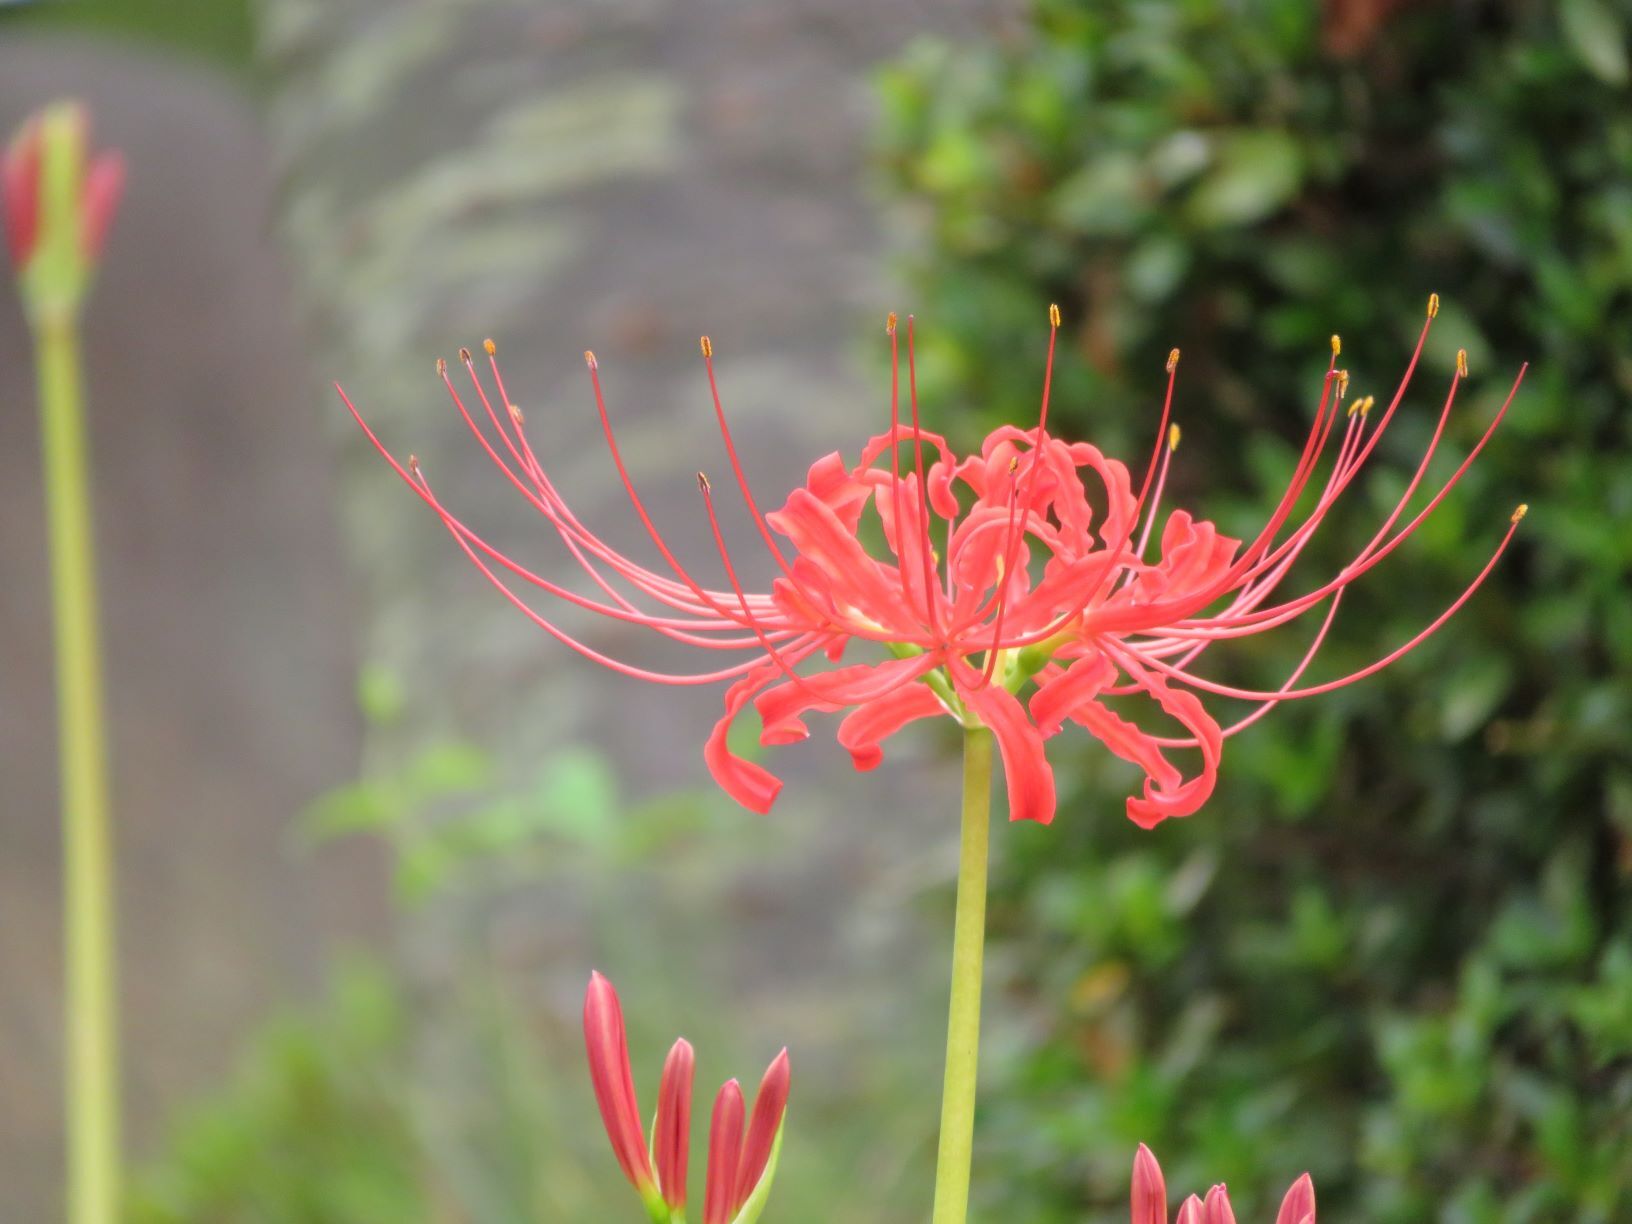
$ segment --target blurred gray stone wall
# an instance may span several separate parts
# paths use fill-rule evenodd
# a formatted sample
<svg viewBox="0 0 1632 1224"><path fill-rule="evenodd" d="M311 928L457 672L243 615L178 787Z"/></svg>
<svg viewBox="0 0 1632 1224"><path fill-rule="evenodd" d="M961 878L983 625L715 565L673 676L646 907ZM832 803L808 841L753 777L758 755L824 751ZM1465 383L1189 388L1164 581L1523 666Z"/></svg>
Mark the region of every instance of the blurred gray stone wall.
<svg viewBox="0 0 1632 1224"><path fill-rule="evenodd" d="M290 320L289 280L270 230L266 147L249 100L214 76L145 53L9 34L0 49L0 131L9 132L32 108L66 94L84 97L97 113L98 138L128 153L131 181L84 332L112 722L128 1123L136 1151L151 1151L155 1134L178 1104L220 1083L239 1038L270 1009L314 986L335 942L378 936L385 907L378 851L362 842L309 853L296 849L289 820L313 795L354 775L359 740L353 695L355 601L335 529L333 473L310 392L307 355ZM0 983L0 1219L22 1223L60 1218L60 906L49 597L32 375L25 329L8 286L0 294Z"/></svg>

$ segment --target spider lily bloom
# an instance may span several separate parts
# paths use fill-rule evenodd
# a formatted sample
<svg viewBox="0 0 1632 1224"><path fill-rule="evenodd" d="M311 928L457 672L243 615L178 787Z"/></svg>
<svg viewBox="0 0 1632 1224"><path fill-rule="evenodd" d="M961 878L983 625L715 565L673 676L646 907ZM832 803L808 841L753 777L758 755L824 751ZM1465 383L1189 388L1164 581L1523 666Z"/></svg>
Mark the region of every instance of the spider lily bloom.
<svg viewBox="0 0 1632 1224"><path fill-rule="evenodd" d="M595 972L586 991L584 1025L590 1075L602 1118L617 1161L656 1224L685 1224L691 1100L695 1066L694 1050L683 1038L675 1043L664 1065L649 1146L644 1134L630 1066L621 1005L611 983ZM703 1224L754 1224L768 1197L779 1153L790 1085L790 1064L784 1049L767 1069L745 1130L745 1101L739 1084L733 1079L722 1087L713 1109Z"/></svg>
<svg viewBox="0 0 1632 1224"><path fill-rule="evenodd" d="M1145 1145L1140 1144L1134 1160L1131 1191L1131 1224L1168 1224L1166 1192L1162 1173L1155 1157ZM1236 1224L1236 1218L1224 1184L1212 1186L1205 1199L1192 1195L1183 1201L1174 1224ZM1316 1224L1315 1194L1311 1178L1305 1172L1286 1192L1274 1224Z"/></svg>
<svg viewBox="0 0 1632 1224"><path fill-rule="evenodd" d="M76 309L92 277L123 190L126 169L120 152L103 152L88 160L89 122L83 106L60 102L26 121L0 157L0 216L3 220L9 254L31 319L68 316Z"/></svg>
<svg viewBox="0 0 1632 1224"><path fill-rule="evenodd" d="M721 403L709 338L700 343L726 456L756 530L779 572L767 591L745 590L721 529L709 480L697 478L726 585L709 589L679 563L628 477L602 394L598 362L586 353L595 404L617 474L666 571L644 567L594 535L560 498L507 395L491 341L486 346L496 397L490 396L468 350L460 352L475 394L463 396L438 364L455 408L508 479L546 520L600 593L592 597L561 587L494 549L443 504L414 459L398 464L358 415L370 439L443 522L480 571L543 629L577 652L624 674L677 685L730 681L723 715L704 747L706 765L726 792L754 811L769 811L782 785L768 770L731 752L727 732L751 703L762 721L761 744L777 746L806 738L808 712L845 713L836 735L861 771L880 764L883 740L914 720L943 716L993 732L1005 771L1012 819L1050 821L1056 794L1043 744L1071 722L1147 774L1127 813L1143 827L1198 811L1213 789L1223 742L1284 701L1318 695L1371 675L1419 645L1470 597L1510 541L1523 507L1481 571L1447 610L1409 641L1353 674L1299 687L1349 585L1393 553L1449 493L1502 420L1519 382L1465 460L1409 521L1399 524L1441 440L1467 366L1460 355L1432 439L1398 503L1366 545L1336 575L1289 599L1276 593L1332 507L1367 464L1404 398L1438 307L1435 297L1395 394L1378 414L1371 396L1348 403L1336 336L1311 428L1291 478L1260 531L1240 541L1180 508L1162 517L1162 495L1180 434L1170 420L1179 352L1173 350L1155 443L1137 484L1126 466L1086 442L1066 442L1046 430L1059 311L1053 307L1039 419L1033 428L998 427L975 454L960 456L919 421L911 318L906 329L909 421L902 422L897 318L888 320L892 367L889 429L868 441L853 466L834 453L819 459L781 507L764 513L749 487ZM659 674L609 657L567 633L517 593L521 586L736 661L691 674ZM1263 690L1224 685L1194 670L1209 647L1322 613L1307 653L1279 688ZM1254 708L1227 726L1208 713L1200 694L1250 702ZM1130 702L1177 723L1183 734L1160 736L1124 715ZM1199 750L1199 765L1188 776L1168 755L1175 749ZM858 644L876 658L836 666Z"/></svg>

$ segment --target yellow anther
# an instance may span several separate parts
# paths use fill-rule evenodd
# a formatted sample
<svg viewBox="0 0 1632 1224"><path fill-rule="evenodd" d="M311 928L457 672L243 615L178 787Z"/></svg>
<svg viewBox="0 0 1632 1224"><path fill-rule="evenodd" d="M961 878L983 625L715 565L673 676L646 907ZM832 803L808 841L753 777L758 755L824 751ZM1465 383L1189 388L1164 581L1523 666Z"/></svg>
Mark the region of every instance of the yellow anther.
<svg viewBox="0 0 1632 1224"><path fill-rule="evenodd" d="M592 350L585 350L584 356L587 366L592 370L598 369L598 363L595 355Z"/></svg>
<svg viewBox="0 0 1632 1224"><path fill-rule="evenodd" d="M1175 371L1180 359L1180 350L1176 347L1171 349L1166 362L1166 371L1171 374Z"/></svg>
<svg viewBox="0 0 1632 1224"><path fill-rule="evenodd" d="M468 348L461 347L458 354L461 362L467 365L472 364L473 360L471 352Z"/></svg>
<svg viewBox="0 0 1632 1224"><path fill-rule="evenodd" d="M1438 293L1430 293L1427 306L1427 316L1431 319L1437 316L1440 306L1440 301Z"/></svg>
<svg viewBox="0 0 1632 1224"><path fill-rule="evenodd" d="M1017 472L1019 465L1019 461L1018 457L1011 457L1008 470L1012 477Z"/></svg>
<svg viewBox="0 0 1632 1224"><path fill-rule="evenodd" d="M1345 369L1341 369L1336 372L1337 376L1337 398L1340 400L1345 396L1349 385L1349 372Z"/></svg>
<svg viewBox="0 0 1632 1224"><path fill-rule="evenodd" d="M1525 517L1529 508L1527 503L1520 503L1513 513L1510 520L1512 523L1516 524Z"/></svg>
<svg viewBox="0 0 1632 1224"><path fill-rule="evenodd" d="M697 480L700 491L706 493L711 490L711 483L705 473L699 471L697 474Z"/></svg>
<svg viewBox="0 0 1632 1224"><path fill-rule="evenodd" d="M507 405L509 414L514 422L519 426L525 424L525 419L522 410L516 405L512 403Z"/></svg>
<svg viewBox="0 0 1632 1224"><path fill-rule="evenodd" d="M1369 395L1359 398L1350 404L1347 415L1352 416L1358 414L1363 417L1369 412L1374 403L1374 397Z"/></svg>
<svg viewBox="0 0 1632 1224"><path fill-rule="evenodd" d="M412 473L417 477L422 476L419 460L415 454L410 454L408 460L408 465Z"/></svg>
<svg viewBox="0 0 1632 1224"><path fill-rule="evenodd" d="M1464 378L1468 377L1468 373L1467 354L1465 349L1458 349L1456 357L1456 370L1458 375Z"/></svg>
<svg viewBox="0 0 1632 1224"><path fill-rule="evenodd" d="M706 335L700 337L700 348L702 355L706 358L711 358L713 355L713 346L710 338Z"/></svg>
<svg viewBox="0 0 1632 1224"><path fill-rule="evenodd" d="M1061 324L1061 315L1060 310L1057 304L1050 304L1049 311L1049 316L1051 327L1058 329Z"/></svg>
<svg viewBox="0 0 1632 1224"><path fill-rule="evenodd" d="M1179 425L1175 423L1170 426L1168 434L1168 444L1170 452L1177 451L1181 438L1181 430Z"/></svg>
<svg viewBox="0 0 1632 1224"><path fill-rule="evenodd" d="M887 315L886 324L886 331L888 335L893 336L896 334L898 319L897 313L892 311Z"/></svg>
<svg viewBox="0 0 1632 1224"><path fill-rule="evenodd" d="M490 338L483 340L483 348L487 355L491 357L496 355L496 343Z"/></svg>
<svg viewBox="0 0 1632 1224"><path fill-rule="evenodd" d="M445 359L438 357L436 364L437 373L441 377L446 377L447 364Z"/></svg>
<svg viewBox="0 0 1632 1224"><path fill-rule="evenodd" d="M1341 337L1337 334L1333 334L1330 339L1331 351L1335 357L1341 353Z"/></svg>

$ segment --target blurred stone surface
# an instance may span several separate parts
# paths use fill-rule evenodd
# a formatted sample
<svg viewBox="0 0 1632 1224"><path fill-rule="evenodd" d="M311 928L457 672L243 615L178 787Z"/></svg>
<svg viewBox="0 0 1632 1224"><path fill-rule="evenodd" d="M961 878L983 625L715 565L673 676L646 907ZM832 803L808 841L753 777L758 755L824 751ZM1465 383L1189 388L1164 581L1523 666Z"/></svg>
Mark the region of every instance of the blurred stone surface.
<svg viewBox="0 0 1632 1224"><path fill-rule="evenodd" d="M386 907L378 853L363 843L307 852L291 837L290 818L314 795L355 775L359 738L353 693L355 608L334 527L334 481L288 300L288 281L267 222L272 189L263 139L249 101L221 79L135 51L10 35L0 49L0 130L8 132L33 107L65 94L85 98L95 111L100 139L127 152L131 182L85 328L113 744L127 1097L132 1146L142 1152L177 1103L219 1082L238 1038L272 1006L314 986L334 944L377 936ZM30 350L11 292L0 293L0 982L0 1219L23 1222L59 1218L59 865L48 584Z"/></svg>
<svg viewBox="0 0 1632 1224"><path fill-rule="evenodd" d="M676 551L716 582L720 571L694 482L702 468L731 491L696 344L710 332L728 412L761 501L775 506L825 450L856 451L887 419L883 315L910 307L892 286L863 184L871 67L916 32L969 33L980 5L817 0L795 6L732 0L578 0L543 7L514 0L403 4L388 0L271 0L264 8L274 136L286 176L284 230L301 260L329 362L394 449L417 452L440 493L494 541L557 579L573 572L558 543L464 434L433 374L433 359L496 338L509 386L564 493L585 520L644 559L652 555L600 443L581 353L595 348L627 460ZM637 865L597 901L569 853L533 887L480 889L433 906L413 922L409 943L426 1007L428 1096L441 1104L440 1159L462 1202L486 1201L474 1058L461 1053L453 988L473 960L500 962L564 1076L577 1063L572 1017L592 963L648 1001L669 996L686 1016L713 1015L753 1057L790 1042L807 1108L876 1109L870 1165L923 1168L937 1100L941 991L950 925L922 920L924 887L950 880L956 851L955 767L930 757L928 740L904 735L879 773L858 778L820 717L811 745L773 753L790 784L769 820L731 812L719 842ZM720 710L720 689L657 689L601 671L550 641L485 585L439 527L336 412L351 539L370 603L368 657L410 681L416 715L375 745L387 760L456 732L503 754L519 778L550 751L576 744L609 754L627 791L707 790L700 743ZM594 646L645 662L685 663L630 632L565 616ZM738 502L720 497L743 570L762 582L772 570ZM786 1219L892 1220L874 1203L840 1215L785 1201ZM891 1067L908 1092L888 1105L867 1066ZM787 1153L787 1175L796 1179L821 1137ZM855 1171L857 1189L890 1176L872 1167Z"/></svg>

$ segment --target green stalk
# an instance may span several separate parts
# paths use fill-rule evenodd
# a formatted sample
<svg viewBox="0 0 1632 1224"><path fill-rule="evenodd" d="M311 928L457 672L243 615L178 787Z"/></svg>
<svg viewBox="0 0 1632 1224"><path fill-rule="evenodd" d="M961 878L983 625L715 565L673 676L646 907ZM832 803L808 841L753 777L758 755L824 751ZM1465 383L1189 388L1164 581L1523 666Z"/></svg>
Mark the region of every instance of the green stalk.
<svg viewBox="0 0 1632 1224"><path fill-rule="evenodd" d="M985 924L993 741L991 732L982 726L965 729L961 845L956 904L946 1059L932 1224L963 1224L967 1217L976 1093Z"/></svg>
<svg viewBox="0 0 1632 1224"><path fill-rule="evenodd" d="M59 316L39 319L35 334L56 645L60 788L63 826L66 987L66 1081L68 1141L68 1221L72 1224L115 1224L119 1198L119 1112L112 858L91 505L76 330L71 318Z"/></svg>

